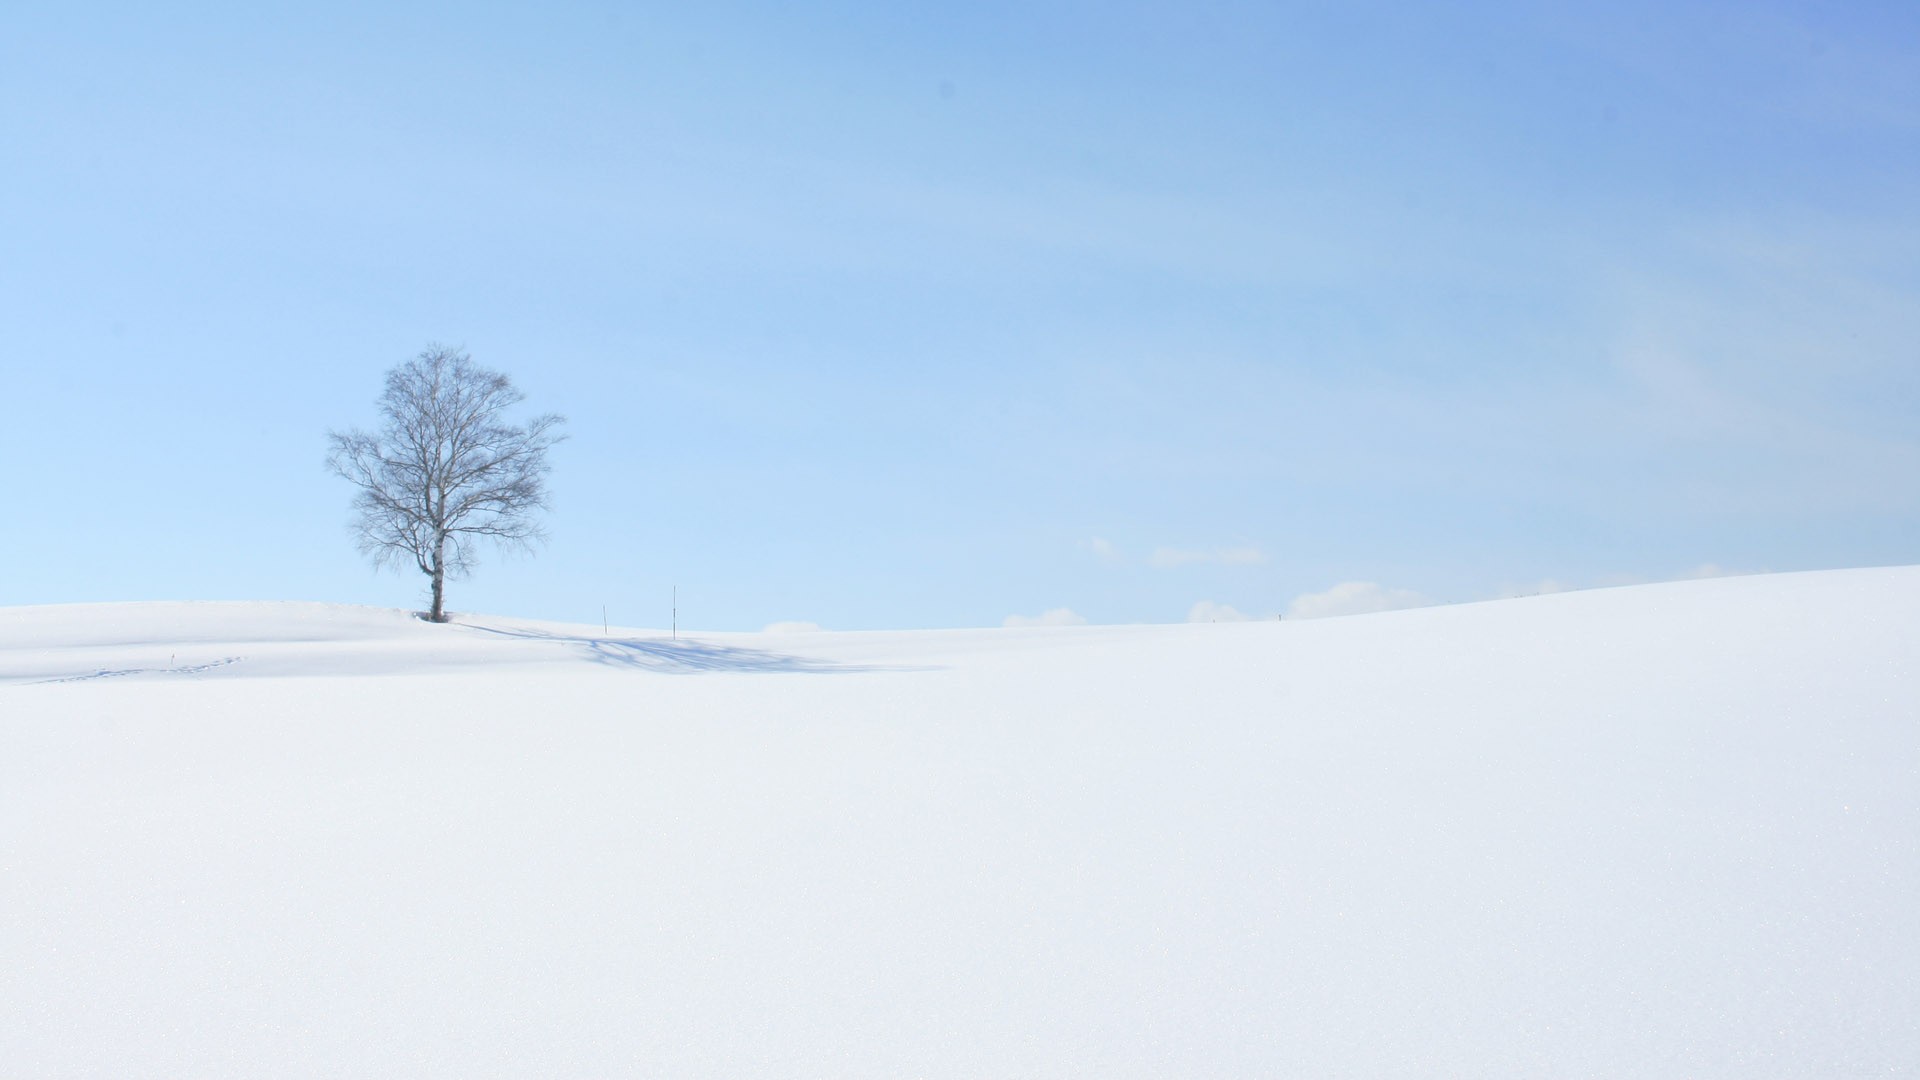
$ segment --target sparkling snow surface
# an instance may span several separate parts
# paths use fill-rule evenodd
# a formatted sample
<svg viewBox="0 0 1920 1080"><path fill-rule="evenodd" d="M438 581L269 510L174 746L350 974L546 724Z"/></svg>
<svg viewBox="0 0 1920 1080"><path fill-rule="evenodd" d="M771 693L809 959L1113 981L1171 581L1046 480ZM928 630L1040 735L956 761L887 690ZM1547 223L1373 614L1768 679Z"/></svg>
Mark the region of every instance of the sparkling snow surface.
<svg viewBox="0 0 1920 1080"><path fill-rule="evenodd" d="M23 1077L1870 1077L1920 1072L1920 567L1699 581L1298 623L867 633L667 635L476 617L432 627L397 612L307 604L129 604L0 609L0 1075Z"/></svg>

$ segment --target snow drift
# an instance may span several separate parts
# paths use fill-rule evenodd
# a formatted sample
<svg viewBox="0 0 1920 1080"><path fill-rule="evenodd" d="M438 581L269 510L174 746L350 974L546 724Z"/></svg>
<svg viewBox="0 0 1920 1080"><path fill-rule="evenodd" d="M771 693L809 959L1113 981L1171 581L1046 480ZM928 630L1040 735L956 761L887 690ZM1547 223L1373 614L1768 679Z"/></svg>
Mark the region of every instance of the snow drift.
<svg viewBox="0 0 1920 1080"><path fill-rule="evenodd" d="M481 618L433 627L396 612L298 604L143 604L0 608L0 1071L13 1076L807 1076L1826 1077L1906 1074L1920 1068L1920 786L1920 567L1699 581L1301 623L691 637Z"/></svg>

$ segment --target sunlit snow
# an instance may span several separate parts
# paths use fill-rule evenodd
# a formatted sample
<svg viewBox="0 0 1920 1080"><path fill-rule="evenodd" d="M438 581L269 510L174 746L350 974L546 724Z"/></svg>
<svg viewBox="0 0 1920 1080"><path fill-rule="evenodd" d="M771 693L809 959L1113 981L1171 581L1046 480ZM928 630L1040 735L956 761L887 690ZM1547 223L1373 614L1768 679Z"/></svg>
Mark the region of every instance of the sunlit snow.
<svg viewBox="0 0 1920 1080"><path fill-rule="evenodd" d="M1920 1071L1920 567L1707 580L1312 621L875 633L670 634L476 617L434 627L399 612L308 604L129 604L0 609L0 1067L5 1076L226 1077L1865 1077Z"/></svg>

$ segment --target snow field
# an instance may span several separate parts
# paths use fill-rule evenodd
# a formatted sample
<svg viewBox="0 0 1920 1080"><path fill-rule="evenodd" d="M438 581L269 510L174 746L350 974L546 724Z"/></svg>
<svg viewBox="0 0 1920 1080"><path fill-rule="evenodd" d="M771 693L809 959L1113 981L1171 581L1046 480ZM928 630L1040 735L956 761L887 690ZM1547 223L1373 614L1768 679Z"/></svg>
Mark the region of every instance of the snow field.
<svg viewBox="0 0 1920 1080"><path fill-rule="evenodd" d="M0 609L0 1016L0 1059L15 1076L803 1076L1838 1077L1920 1072L1920 794L1920 567L1700 581L1303 623L782 635L660 634L487 619L435 628L391 612L292 604L93 605Z"/></svg>

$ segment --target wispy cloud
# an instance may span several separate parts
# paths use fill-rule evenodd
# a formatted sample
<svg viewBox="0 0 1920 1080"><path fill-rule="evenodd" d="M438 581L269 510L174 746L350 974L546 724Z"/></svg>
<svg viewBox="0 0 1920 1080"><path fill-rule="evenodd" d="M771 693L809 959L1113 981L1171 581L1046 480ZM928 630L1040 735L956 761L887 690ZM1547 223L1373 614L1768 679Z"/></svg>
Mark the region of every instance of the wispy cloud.
<svg viewBox="0 0 1920 1080"><path fill-rule="evenodd" d="M1087 624L1088 619L1068 608L1063 607L1048 610L1037 616L1008 615L1002 625L1009 628L1070 626Z"/></svg>
<svg viewBox="0 0 1920 1080"><path fill-rule="evenodd" d="M1256 565L1268 561L1265 553L1255 546L1197 550L1177 549L1164 547L1156 549L1149 558L1149 564L1157 568L1174 568L1188 565L1205 564L1228 566Z"/></svg>
<svg viewBox="0 0 1920 1080"><path fill-rule="evenodd" d="M1116 546L1104 538L1094 537L1084 543L1085 547L1092 552L1096 559L1104 563L1118 563L1124 561L1124 557Z"/></svg>
<svg viewBox="0 0 1920 1080"><path fill-rule="evenodd" d="M1302 594L1290 603L1285 617L1292 619L1307 619L1382 612L1430 605L1434 602L1422 594L1411 590L1391 588L1372 582L1345 582L1318 593Z"/></svg>

